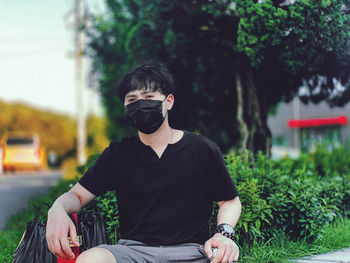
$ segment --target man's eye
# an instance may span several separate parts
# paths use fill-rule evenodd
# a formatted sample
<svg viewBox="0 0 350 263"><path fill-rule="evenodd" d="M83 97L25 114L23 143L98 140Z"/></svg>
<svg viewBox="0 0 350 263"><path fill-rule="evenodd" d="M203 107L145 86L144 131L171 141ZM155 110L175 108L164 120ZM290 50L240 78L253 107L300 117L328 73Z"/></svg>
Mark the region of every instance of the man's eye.
<svg viewBox="0 0 350 263"><path fill-rule="evenodd" d="M149 99L153 98L153 95L147 95L146 98Z"/></svg>
<svg viewBox="0 0 350 263"><path fill-rule="evenodd" d="M135 99L130 99L129 98L128 103L131 103L135 101Z"/></svg>

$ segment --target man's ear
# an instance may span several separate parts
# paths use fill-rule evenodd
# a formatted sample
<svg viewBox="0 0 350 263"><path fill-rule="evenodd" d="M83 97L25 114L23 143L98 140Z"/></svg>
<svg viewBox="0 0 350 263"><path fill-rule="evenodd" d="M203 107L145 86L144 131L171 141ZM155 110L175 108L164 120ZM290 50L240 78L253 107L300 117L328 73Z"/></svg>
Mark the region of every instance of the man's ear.
<svg viewBox="0 0 350 263"><path fill-rule="evenodd" d="M166 99L167 103L167 110L171 110L174 104L174 96L173 94L169 94Z"/></svg>

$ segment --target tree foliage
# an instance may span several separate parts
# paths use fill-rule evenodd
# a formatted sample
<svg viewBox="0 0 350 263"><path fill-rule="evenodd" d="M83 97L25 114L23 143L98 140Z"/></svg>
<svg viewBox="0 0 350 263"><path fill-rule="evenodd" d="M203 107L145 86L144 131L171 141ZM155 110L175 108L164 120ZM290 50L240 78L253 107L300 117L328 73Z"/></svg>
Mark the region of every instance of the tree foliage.
<svg viewBox="0 0 350 263"><path fill-rule="evenodd" d="M292 5L287 5L281 0L258 1L254 0L202 0L179 0L175 1L155 0L107 0L108 13L103 16L94 16L93 26L87 30L91 40L88 51L94 62L93 73L98 76L100 90L103 96L107 114L110 121L109 135L110 139L119 139L132 131L125 120L123 104L115 97L116 82L121 74L137 64L151 60L158 60L168 65L176 80L175 109L170 115L174 127L200 132L215 140L225 150L240 144L254 152L261 150L267 152L271 145L271 134L267 125L268 112L280 101L288 101L298 94L299 87L303 85L310 90L302 99L317 102L328 98L330 103L341 105L350 100L349 77L349 0L298 0ZM339 92L339 86L336 79L343 85L343 92Z"/></svg>
<svg viewBox="0 0 350 263"><path fill-rule="evenodd" d="M240 18L238 33L238 49L249 57L251 66L264 75L271 69L277 73L281 72L284 77L275 83L284 87L279 87L278 99L282 96L290 98L297 93L300 86L305 85L311 90L303 99L317 102L326 99L332 104L341 106L350 100L349 88L350 84L350 24L349 1L337 0L298 0L293 5L285 6L276 5L275 1L269 0L259 4L252 0L245 1L239 0L236 5ZM334 79L339 80L344 87L346 92L335 94L338 83ZM269 88L263 81L264 88ZM270 86L272 81L269 81Z"/></svg>

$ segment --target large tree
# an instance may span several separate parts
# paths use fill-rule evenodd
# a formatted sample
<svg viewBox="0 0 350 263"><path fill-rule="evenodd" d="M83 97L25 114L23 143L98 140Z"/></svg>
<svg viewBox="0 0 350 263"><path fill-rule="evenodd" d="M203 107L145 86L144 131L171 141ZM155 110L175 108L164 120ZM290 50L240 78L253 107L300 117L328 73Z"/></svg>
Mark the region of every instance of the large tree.
<svg viewBox="0 0 350 263"><path fill-rule="evenodd" d="M268 111L281 100L289 100L297 93L300 86L304 83L311 91L307 98L316 101L332 98L332 103L343 104L349 100L349 96L335 96L332 92L335 87L333 79L340 79L348 95L349 77L349 24L348 1L335 0L329 1L301 0L292 5L285 5L283 1L223 0L179 0L175 1L155 0L151 1L145 0L108 0L107 4L109 12L105 17L95 17L93 28L88 31L92 40L90 44L90 53L94 59L94 72L99 75L100 85L109 118L111 121L110 138L119 138L130 132L123 115L123 106L115 97L116 81L122 73L133 65L149 60L159 60L168 64L175 77L177 89L175 110L172 114L173 123L176 127L196 130L211 137L225 150L232 146L247 148L253 151L262 150L268 153L271 145L271 134L267 125Z"/></svg>
<svg viewBox="0 0 350 263"><path fill-rule="evenodd" d="M332 105L342 106L350 100L349 92L350 80L350 26L349 1L337 0L298 0L293 5L286 4L282 1L265 1L261 3L251 0L238 0L237 5L237 12L240 18L238 29L237 47L238 51L243 52L249 59L249 66L240 71L241 78L245 78L244 88L246 92L245 99L249 101L242 105L250 117L245 121L251 128L245 135L257 129L256 138L249 140L257 149L264 149L262 143L270 141L263 139L269 132L266 122L269 108L282 100L288 101L296 95L302 85L310 92L304 93L303 100L316 103L322 100L326 100ZM336 90L340 83L342 85L343 91Z"/></svg>

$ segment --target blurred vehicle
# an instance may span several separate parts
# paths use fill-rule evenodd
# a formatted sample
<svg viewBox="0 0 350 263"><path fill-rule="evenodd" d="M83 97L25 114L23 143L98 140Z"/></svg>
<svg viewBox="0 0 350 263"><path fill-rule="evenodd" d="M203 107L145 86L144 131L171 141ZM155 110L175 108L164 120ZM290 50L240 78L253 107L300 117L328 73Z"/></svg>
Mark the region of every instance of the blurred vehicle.
<svg viewBox="0 0 350 263"><path fill-rule="evenodd" d="M0 176L3 172L2 161L3 158L2 157L2 149L0 146Z"/></svg>
<svg viewBox="0 0 350 263"><path fill-rule="evenodd" d="M40 170L44 168L46 163L46 158L44 148L40 145L39 135L22 132L13 132L5 134L2 140L2 165L4 171L27 170Z"/></svg>

